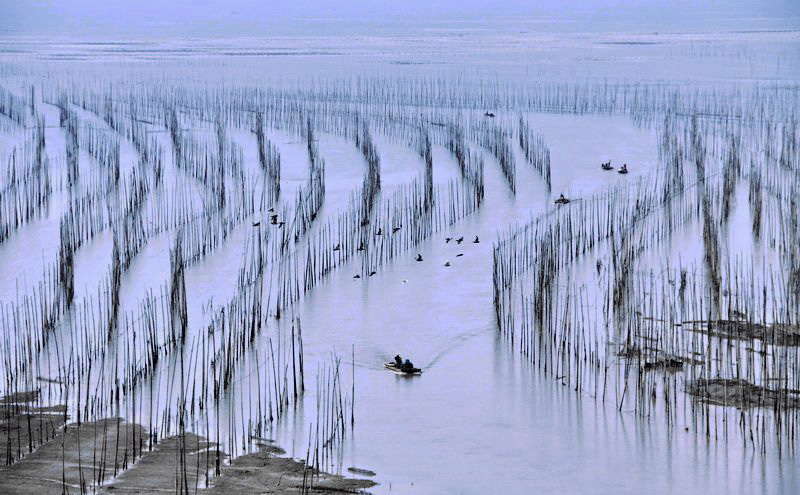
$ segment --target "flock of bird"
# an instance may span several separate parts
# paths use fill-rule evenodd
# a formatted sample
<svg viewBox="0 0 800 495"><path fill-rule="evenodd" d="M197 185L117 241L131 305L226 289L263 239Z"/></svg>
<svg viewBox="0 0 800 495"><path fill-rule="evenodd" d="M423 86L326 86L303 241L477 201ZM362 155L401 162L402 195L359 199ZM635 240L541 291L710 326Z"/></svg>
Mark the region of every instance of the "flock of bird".
<svg viewBox="0 0 800 495"><path fill-rule="evenodd" d="M459 245L465 241L464 235L457 238L449 237L445 237L445 244L448 244L452 241ZM422 262L425 260L420 252L415 259L416 262ZM471 243L475 244L481 243L480 242L479 236L476 235ZM448 267L451 266L450 260L446 260L442 266ZM360 274L356 274L351 278L356 279L360 279L362 278ZM393 233L397 232L402 227L394 227L392 230ZM382 235L382 230L379 228L375 235L378 236ZM332 250L337 251L341 248L339 243ZM375 271L371 271L368 276L371 277L378 273ZM455 257L463 257L465 253L458 253ZM409 281L403 278L402 283L405 284ZM358 250L362 250L361 245Z"/></svg>
<svg viewBox="0 0 800 495"><path fill-rule="evenodd" d="M269 214L270 224L273 225L277 225L280 229L285 225L285 221L278 221L278 214L274 212L274 208L270 207L268 210ZM261 223L260 219L259 221L253 222L252 225L254 227L259 227Z"/></svg>
<svg viewBox="0 0 800 495"><path fill-rule="evenodd" d="M284 221L278 221L278 217L273 208L269 208L270 218L270 224L276 225L280 228L286 225ZM464 241L464 237L462 236L456 239L452 237L445 237L445 243L448 244L453 240L459 245ZM562 194L555 201L556 204L567 204L571 201ZM601 164L602 170L614 170L610 161ZM628 174L627 164L624 164L618 172L621 174ZM392 227L392 235L402 229L402 225ZM424 262L422 254L418 253L415 261L420 262ZM383 236L382 228L378 228L375 236ZM362 241L356 251L362 251L365 249ZM338 251L342 248L338 242L332 251ZM472 242L476 244L480 242L479 237L477 234ZM450 260L446 260L443 266L447 267L451 266ZM355 274L352 279L361 279L361 274ZM376 275L377 271L371 271L368 276L370 277ZM260 226L260 221L252 223L254 227ZM458 253L455 257L462 257L465 253ZM486 116L493 117L495 116L487 113ZM408 283L404 278L403 283Z"/></svg>

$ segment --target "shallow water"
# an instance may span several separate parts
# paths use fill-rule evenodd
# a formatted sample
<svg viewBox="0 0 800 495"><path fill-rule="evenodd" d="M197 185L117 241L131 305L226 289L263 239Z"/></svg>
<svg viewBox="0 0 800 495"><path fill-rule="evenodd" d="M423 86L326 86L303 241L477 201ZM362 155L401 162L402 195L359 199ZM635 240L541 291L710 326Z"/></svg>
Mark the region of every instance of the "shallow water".
<svg viewBox="0 0 800 495"><path fill-rule="evenodd" d="M480 211L382 266L375 276L354 280L358 262L343 266L311 293L301 304L306 366L311 372L335 353L342 358L346 386L352 378L355 388L354 427L337 454L335 470L356 466L377 471L375 493L636 493L796 493L800 488L796 459L758 451L721 438L708 439L693 426L689 411L672 429L585 394L579 394L525 363L496 330L492 305L492 242L511 225L552 208L552 198L562 192L579 201L610 186L658 170L656 131L637 126L624 116L527 114L529 126L543 134L552 154L552 195L547 193L542 182L517 149L517 194L512 196L495 159L485 152L486 200ZM564 38L526 36L490 38L490 46L476 50L487 38L478 36L425 56L418 49L453 41L450 37L426 39L380 39L367 49L363 39L338 39L335 54L320 56L314 50L320 40L289 40L307 52L280 58L283 81L310 69L327 74L369 73L418 74L417 64L439 63L421 74L499 73L510 81L524 80L532 73L566 79L574 77L687 78L698 84L729 79L742 81L757 76L780 78L795 77L797 32L777 34L767 52L787 57L780 65L768 57L755 63L763 39L725 34L635 36L636 45L622 33ZM226 300L235 292L235 276L253 229L247 222L235 228L225 244L186 271L191 333L201 335L206 303ZM17 285L31 287L44 263L57 258L59 209L25 227L0 246L0 303L13 302ZM323 220L346 208L350 192L360 185L366 165L354 144L336 136L320 134L319 149L326 162L326 199L320 216ZM148 290L155 290L168 279L171 236L164 234L151 238L123 277L122 310L132 312ZM423 163L414 151L376 133L375 139L381 158L384 197L422 172ZM76 297L91 299L107 270L112 242L107 231L80 249L76 258ZM268 137L279 147L282 159L282 199L290 202L309 171L304 141L284 131L270 130ZM306 457L308 425L315 420L313 393L269 434L294 457ZM100 64L144 56L138 52L119 53L60 44L37 49L43 59L79 56ZM185 58L204 57L218 64L221 47L215 46L187 54L177 42L165 53L147 52L160 61L144 70L158 71L173 56L175 73L197 71ZM454 161L443 148L434 147L434 180L439 185L458 175ZM398 376L383 369L383 364L398 352L426 371L419 377ZM220 77L252 82L249 62L235 56ZM241 374L226 399L234 409L252 392L253 382ZM236 129L234 139L243 146L248 167L256 168L253 134ZM626 176L599 170L600 163L610 159L616 166L627 163L632 172ZM272 69L274 54L258 58L259 70ZM733 234L728 243L739 248L747 236ZM737 209L736 223L747 223L746 209ZM520 52L531 57L531 65L517 65ZM732 52L739 54L730 65L718 62ZM516 119L516 113L498 111L498 119ZM677 55L682 57L680 67L663 64ZM266 353L267 340L261 336L255 347ZM309 371L306 389L314 391L314 375ZM671 253L684 245L680 237L671 243ZM710 58L724 72L705 67ZM716 43L717 51L703 50L704 43ZM587 47L599 47L589 59L585 54ZM738 201L746 204L746 191L739 190ZM461 245L443 238L465 237ZM114 68L122 74L131 69L123 64ZM234 46L256 49L239 40ZM425 261L413 261L418 252Z"/></svg>

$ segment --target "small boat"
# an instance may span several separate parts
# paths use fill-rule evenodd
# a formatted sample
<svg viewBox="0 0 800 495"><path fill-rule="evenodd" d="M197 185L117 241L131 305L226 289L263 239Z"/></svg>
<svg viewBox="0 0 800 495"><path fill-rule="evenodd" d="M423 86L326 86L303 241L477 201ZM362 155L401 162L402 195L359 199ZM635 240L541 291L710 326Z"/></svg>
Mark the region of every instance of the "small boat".
<svg viewBox="0 0 800 495"><path fill-rule="evenodd" d="M555 204L560 205L568 204L570 201L569 199L562 195L554 201Z"/></svg>
<svg viewBox="0 0 800 495"><path fill-rule="evenodd" d="M418 368L413 368L409 370L402 370L393 362L389 362L384 364L385 368L395 373L402 375L418 375L422 374L422 370Z"/></svg>
<svg viewBox="0 0 800 495"><path fill-rule="evenodd" d="M608 162L601 163L601 169L607 171L613 170L614 169L609 160Z"/></svg>

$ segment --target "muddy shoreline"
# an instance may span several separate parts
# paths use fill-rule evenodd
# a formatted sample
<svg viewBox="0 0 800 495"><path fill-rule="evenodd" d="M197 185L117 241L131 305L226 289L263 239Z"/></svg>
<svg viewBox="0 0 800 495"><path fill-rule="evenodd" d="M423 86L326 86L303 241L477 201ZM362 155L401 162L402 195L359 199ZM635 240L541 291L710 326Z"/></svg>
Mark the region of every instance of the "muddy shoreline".
<svg viewBox="0 0 800 495"><path fill-rule="evenodd" d="M3 450L4 461L0 467L0 494L36 495L69 492L89 492L109 494L183 493L216 494L362 493L377 483L370 480L349 478L308 467L304 461L287 458L283 449L263 442L257 443L255 452L237 457L226 463L227 455L217 449L217 445L200 436L189 432L164 438L152 444L143 426L126 422L120 418L107 418L90 422L64 424L64 408L39 408L17 403L3 403L0 427L0 446Z"/></svg>

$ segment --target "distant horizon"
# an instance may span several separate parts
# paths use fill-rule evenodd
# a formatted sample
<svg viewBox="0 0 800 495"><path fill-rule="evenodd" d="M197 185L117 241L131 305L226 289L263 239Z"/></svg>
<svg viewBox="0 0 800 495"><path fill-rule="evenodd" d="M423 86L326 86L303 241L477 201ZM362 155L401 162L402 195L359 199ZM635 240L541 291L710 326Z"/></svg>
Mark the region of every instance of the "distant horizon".
<svg viewBox="0 0 800 495"><path fill-rule="evenodd" d="M650 32L657 30L684 32L715 30L800 30L800 2L781 0L730 2L721 1L705 2L699 5L689 0L667 1L602 0L591 2L545 0L531 6L516 0L498 6L484 0L445 1L432 5L421 0L411 0L401 5L374 7L365 0L344 3L306 0L287 6L278 6L246 0L195 5L187 0L178 0L162 5L154 0L144 0L135 4L109 5L93 0L4 0L3 10L6 15L0 16L0 36L43 36L81 38L150 38L191 37L224 38L246 37L411 34L449 30L474 30L477 25L484 31L528 30L542 33L565 32Z"/></svg>

